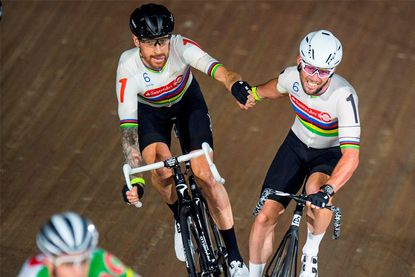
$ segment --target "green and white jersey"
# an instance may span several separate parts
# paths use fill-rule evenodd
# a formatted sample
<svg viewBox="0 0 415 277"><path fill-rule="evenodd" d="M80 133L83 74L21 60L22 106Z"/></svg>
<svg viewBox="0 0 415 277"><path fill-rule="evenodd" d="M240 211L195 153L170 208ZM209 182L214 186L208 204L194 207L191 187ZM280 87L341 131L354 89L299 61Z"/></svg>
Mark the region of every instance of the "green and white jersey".
<svg viewBox="0 0 415 277"><path fill-rule="evenodd" d="M102 249L98 249L93 252L90 264L89 270L88 277L129 277L140 276L124 265L120 260L108 252ZM29 259L25 262L18 275L18 277L49 277L51 276L49 271L45 264L46 256L42 254L39 254Z"/></svg>
<svg viewBox="0 0 415 277"><path fill-rule="evenodd" d="M278 91L284 94L288 94L296 115L296 117L291 129L302 142L309 147L320 149L338 146L342 148L360 148L360 123L358 107L358 97L353 87L343 78L335 73L332 77L329 86L323 94L316 96L311 96L305 93L302 87L299 74L296 65L285 69L279 76L277 86Z"/></svg>

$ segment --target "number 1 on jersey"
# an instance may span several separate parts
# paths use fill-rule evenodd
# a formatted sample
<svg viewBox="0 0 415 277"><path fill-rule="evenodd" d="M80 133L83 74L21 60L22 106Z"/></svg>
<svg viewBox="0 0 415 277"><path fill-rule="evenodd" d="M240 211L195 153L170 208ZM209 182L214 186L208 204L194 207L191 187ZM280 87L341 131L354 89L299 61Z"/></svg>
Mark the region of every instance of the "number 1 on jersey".
<svg viewBox="0 0 415 277"><path fill-rule="evenodd" d="M124 97L126 84L127 82L127 78L123 78L118 81L121 83L120 94L120 103L123 103L124 101Z"/></svg>
<svg viewBox="0 0 415 277"><path fill-rule="evenodd" d="M358 123L357 111L355 102L352 94L351 94L345 99L348 101L350 101L354 112L355 122L356 123Z"/></svg>

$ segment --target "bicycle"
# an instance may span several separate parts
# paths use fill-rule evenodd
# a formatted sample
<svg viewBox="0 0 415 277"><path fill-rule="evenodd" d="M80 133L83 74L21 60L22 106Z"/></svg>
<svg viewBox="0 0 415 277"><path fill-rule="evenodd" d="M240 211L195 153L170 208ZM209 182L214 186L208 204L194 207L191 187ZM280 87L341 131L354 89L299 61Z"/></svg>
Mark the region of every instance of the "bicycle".
<svg viewBox="0 0 415 277"><path fill-rule="evenodd" d="M296 201L297 202L289 228L285 234L280 244L269 263L263 275L265 277L297 277L298 250L298 245L299 235L298 237L300 222L302 217L304 206L306 205L307 197L304 191L299 195L295 195L275 190L269 190L264 198L272 194L288 197ZM332 238L336 240L340 237L341 217L341 210L337 207L331 205L324 207L334 212L333 227L333 233ZM259 203L256 208L258 210L261 204Z"/></svg>
<svg viewBox="0 0 415 277"><path fill-rule="evenodd" d="M220 235L219 230L210 213L206 202L195 180L190 168L190 159L205 155L212 173L216 181L223 185L225 181L220 175L215 165L208 154L212 151L208 143L202 143L202 149L176 157L172 157L163 161L158 162L135 168L131 168L127 163L123 167L123 171L127 185L131 190L130 175L157 169L165 167L173 170L174 182L177 192L179 207L179 214L180 218L179 222L186 260L186 265L187 271L190 277L203 276L208 276L217 277L222 275L228 277L228 268L226 262L227 253ZM181 163L185 164L185 173L182 172ZM135 205L140 208L143 204L139 202Z"/></svg>

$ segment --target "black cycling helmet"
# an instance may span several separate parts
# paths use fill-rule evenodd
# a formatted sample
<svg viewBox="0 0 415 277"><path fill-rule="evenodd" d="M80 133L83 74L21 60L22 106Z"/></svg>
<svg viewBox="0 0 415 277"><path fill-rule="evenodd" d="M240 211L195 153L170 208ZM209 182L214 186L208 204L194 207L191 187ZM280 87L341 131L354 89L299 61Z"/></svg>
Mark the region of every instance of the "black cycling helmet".
<svg viewBox="0 0 415 277"><path fill-rule="evenodd" d="M130 17L130 28L133 34L140 39L151 39L171 34L174 28L174 18L171 12L164 6L156 4L151 3L149 4L145 4L134 10Z"/></svg>

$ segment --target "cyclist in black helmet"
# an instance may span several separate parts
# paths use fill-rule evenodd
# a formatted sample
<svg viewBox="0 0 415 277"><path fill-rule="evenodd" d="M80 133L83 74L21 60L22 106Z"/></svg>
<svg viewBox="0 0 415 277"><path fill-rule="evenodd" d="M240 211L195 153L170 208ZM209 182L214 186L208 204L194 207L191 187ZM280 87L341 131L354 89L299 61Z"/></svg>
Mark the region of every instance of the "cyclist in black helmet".
<svg viewBox="0 0 415 277"><path fill-rule="evenodd" d="M174 27L174 17L165 6L154 4L144 4L131 13L130 27L135 48L125 51L120 58L117 72L116 89L118 101L118 111L122 133L122 145L126 162L132 167L138 167L143 161L148 164L163 160L172 156L170 150L172 123L172 118L177 118L180 135L187 151L199 150L204 141L213 146L210 116L198 83L192 73L191 66L201 71L222 83L234 96L241 109L248 109L256 103L250 92L251 86L242 80L240 75L229 70L203 50L196 42L177 34L172 34ZM202 188L213 216L221 231L228 253L228 260L232 276L248 276L248 271L239 252L233 226L233 217L230 202L225 188L214 180L204 156L192 160L192 169ZM177 197L173 186L172 173L169 169L152 171L152 183L172 211L177 223ZM136 204L144 191L144 179L139 175L131 181L135 185L131 191L123 189L124 199L132 204ZM180 231L175 223L175 244L176 256L181 262L185 260Z"/></svg>

